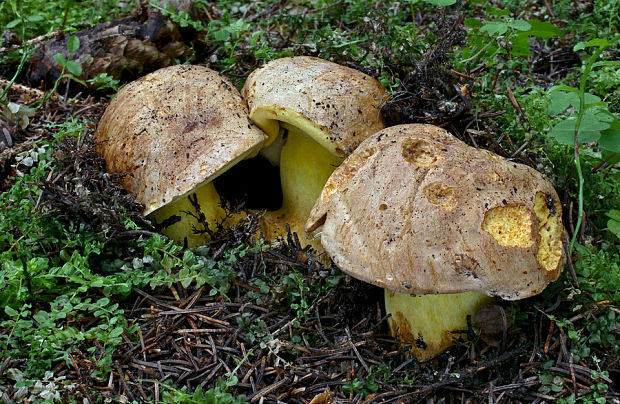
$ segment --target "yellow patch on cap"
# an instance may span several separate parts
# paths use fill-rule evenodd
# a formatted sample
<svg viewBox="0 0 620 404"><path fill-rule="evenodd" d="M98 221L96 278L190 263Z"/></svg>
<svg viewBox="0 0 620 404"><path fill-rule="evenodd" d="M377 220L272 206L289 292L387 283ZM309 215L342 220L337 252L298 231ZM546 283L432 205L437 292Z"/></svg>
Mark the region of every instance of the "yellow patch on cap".
<svg viewBox="0 0 620 404"><path fill-rule="evenodd" d="M519 204L517 205L511 205L496 207L491 209L486 212L482 225L482 229L491 235L501 247L518 247L525 248L529 247L533 244L532 229L532 219L530 210L524 205Z"/></svg>
<svg viewBox="0 0 620 404"><path fill-rule="evenodd" d="M562 235L563 229L561 219L561 204L554 198L542 192L538 192L535 196L534 205L534 211L539 222L539 231L540 239L536 259L539 264L548 271L552 271L556 269L562 257Z"/></svg>

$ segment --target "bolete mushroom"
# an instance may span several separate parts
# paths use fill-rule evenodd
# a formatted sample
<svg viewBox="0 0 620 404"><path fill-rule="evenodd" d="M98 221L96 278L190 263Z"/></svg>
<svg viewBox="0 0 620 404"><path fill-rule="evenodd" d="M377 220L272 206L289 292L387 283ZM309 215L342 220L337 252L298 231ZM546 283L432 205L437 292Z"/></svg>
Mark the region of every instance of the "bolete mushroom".
<svg viewBox="0 0 620 404"><path fill-rule="evenodd" d="M472 315L494 295L509 300L523 299L541 292L548 283L558 278L563 265L563 232L561 206L554 188L539 172L525 165L512 162L490 152L469 146L436 126L411 124L387 128L370 137L357 148L329 178L306 224L307 232L320 231L322 245L338 267L350 275L385 289L385 302L392 334L410 344L420 361L432 358L452 344L451 331L467 329L466 315Z"/></svg>
<svg viewBox="0 0 620 404"><path fill-rule="evenodd" d="M215 223L222 220L225 214L212 181L240 160L256 155L266 139L266 135L249 120L246 106L237 89L226 79L213 70L200 66L178 65L155 71L123 87L109 105L99 122L95 135L98 153L104 158L109 172L125 174L121 179L122 184L144 207L143 213L165 227L162 232L172 239L182 242L186 239L190 247L202 244L209 239L208 231L215 229ZM205 224L211 229L203 228Z"/></svg>
<svg viewBox="0 0 620 404"><path fill-rule="evenodd" d="M275 164L279 164L283 201L280 210L268 212L264 215L263 232L269 241L286 234L285 227L288 222L292 231L303 235L304 224L313 205L328 177L347 155L351 153L363 139L385 127L379 110L387 95L386 91L378 81L359 71L314 57L300 56L273 60L250 74L241 92L249 106L251 120L266 132L269 138L261 152Z"/></svg>

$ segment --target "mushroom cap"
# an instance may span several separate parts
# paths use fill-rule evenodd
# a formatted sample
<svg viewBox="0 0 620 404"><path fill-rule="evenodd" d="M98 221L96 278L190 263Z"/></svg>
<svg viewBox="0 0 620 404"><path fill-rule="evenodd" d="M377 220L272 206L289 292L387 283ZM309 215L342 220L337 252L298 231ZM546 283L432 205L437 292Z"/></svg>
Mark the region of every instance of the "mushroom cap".
<svg viewBox="0 0 620 404"><path fill-rule="evenodd" d="M343 157L351 153L361 141L370 135L385 127L380 114L380 107L386 101L388 96L384 87L375 79L357 70L315 57L299 56L276 59L251 73L241 91L248 104L251 119L269 135L268 144L274 141L278 134L280 121L299 128L337 156Z"/></svg>
<svg viewBox="0 0 620 404"><path fill-rule="evenodd" d="M384 288L411 294L452 293L474 291L511 300L521 299L541 292L549 282L558 278L564 262L561 204L553 187L540 173L530 167L512 162L490 152L468 146L442 129L431 125L399 125L381 131L364 141L330 176L306 223L306 232L312 232L321 227L321 242L326 251L343 271L357 278Z"/></svg>
<svg viewBox="0 0 620 404"><path fill-rule="evenodd" d="M100 120L95 134L96 150L105 159L108 172L128 174L122 177L121 184L144 205L144 215L148 214L210 181L244 158L256 153L266 138L265 134L249 120L246 106L237 89L225 78L214 71L202 66L177 65L155 71L123 87L111 102Z"/></svg>

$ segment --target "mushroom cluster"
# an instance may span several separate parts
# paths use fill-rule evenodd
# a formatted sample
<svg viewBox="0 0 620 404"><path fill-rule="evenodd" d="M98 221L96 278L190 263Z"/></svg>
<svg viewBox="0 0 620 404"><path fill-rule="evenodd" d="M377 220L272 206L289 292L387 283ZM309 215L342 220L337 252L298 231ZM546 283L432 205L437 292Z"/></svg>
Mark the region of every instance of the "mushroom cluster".
<svg viewBox="0 0 620 404"><path fill-rule="evenodd" d="M317 58L301 56L274 60L252 73L242 91L243 97L230 82L216 72L205 67L182 65L160 69L125 86L110 103L99 123L95 136L98 152L105 158L108 171L123 174L122 185L144 205L144 211L168 237L192 247L206 243L227 214L222 207L224 193L218 191L217 180L257 157L259 151L275 166L279 166L282 200L278 207L263 214L262 230L269 241L286 234L286 224L290 225L291 231L302 235L305 222L315 201L332 171L364 139L384 127L379 110L388 94L377 80L356 70ZM246 184L235 184L239 188L249 188L265 179L251 164L242 174ZM242 213L231 218L229 226L244 217ZM309 240L309 244L320 250L320 242Z"/></svg>
<svg viewBox="0 0 620 404"><path fill-rule="evenodd" d="M452 331L467 329L466 319L496 296L512 301L537 294L559 276L565 260L561 206L553 186L537 171L484 150L472 148L440 128L429 125L403 125L385 128L379 111L388 94L378 81L356 70L313 57L300 56L273 60L250 74L241 92L216 72L200 66L177 66L161 69L125 86L110 103L96 130L97 151L105 158L108 171L123 174L121 182L144 206L144 211L168 237L191 247L207 242L226 216L218 183L238 168L233 186L244 189L264 180L266 170L252 163L259 160L276 169L282 197L276 208L264 208L262 232L269 241L286 234L287 223L292 231L312 237L305 243L325 252L343 272L386 289L385 303L392 335L408 343L419 360L430 359L452 344ZM242 212L229 219L232 224L244 216Z"/></svg>

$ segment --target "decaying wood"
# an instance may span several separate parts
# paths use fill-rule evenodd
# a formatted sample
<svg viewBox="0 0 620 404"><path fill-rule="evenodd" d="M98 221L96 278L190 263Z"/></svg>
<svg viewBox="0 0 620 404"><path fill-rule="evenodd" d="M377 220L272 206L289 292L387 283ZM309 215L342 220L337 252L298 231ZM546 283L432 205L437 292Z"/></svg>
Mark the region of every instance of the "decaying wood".
<svg viewBox="0 0 620 404"><path fill-rule="evenodd" d="M80 48L71 56L71 60L77 61L82 67L81 80L88 80L102 73L106 73L114 78L129 81L147 72L173 64L175 58L188 58L191 51L181 34L179 27L170 20L155 12L149 12L146 21L140 22L130 17L103 23L95 27L72 34L80 39ZM29 82L37 88L42 82L45 88L51 88L63 69L54 60L54 54L62 54L68 58L67 42L71 35L66 34L53 39L36 51L32 57L28 75Z"/></svg>
<svg viewBox="0 0 620 404"><path fill-rule="evenodd" d="M9 31L4 31L4 42L7 46L0 47L0 54L3 54L19 48L23 47L24 45L18 35ZM38 46L52 38L53 38L63 34L60 30L54 30L53 32L33 38L33 39L26 41L25 46Z"/></svg>
<svg viewBox="0 0 620 404"><path fill-rule="evenodd" d="M10 85L12 85L10 91L14 91L18 93L22 97L26 96L30 98L29 101L34 101L44 98L45 93L40 90L16 83L12 83L8 80L0 78L0 90L3 90Z"/></svg>

